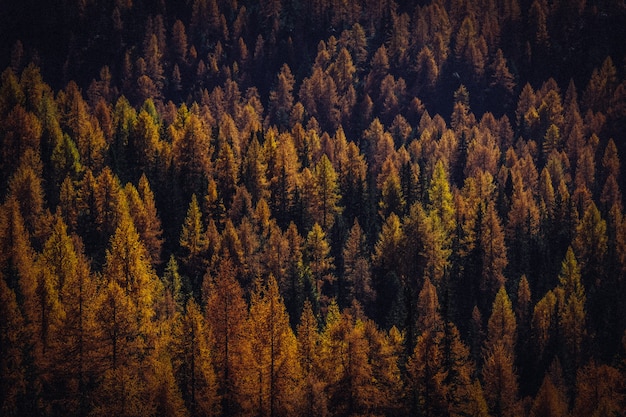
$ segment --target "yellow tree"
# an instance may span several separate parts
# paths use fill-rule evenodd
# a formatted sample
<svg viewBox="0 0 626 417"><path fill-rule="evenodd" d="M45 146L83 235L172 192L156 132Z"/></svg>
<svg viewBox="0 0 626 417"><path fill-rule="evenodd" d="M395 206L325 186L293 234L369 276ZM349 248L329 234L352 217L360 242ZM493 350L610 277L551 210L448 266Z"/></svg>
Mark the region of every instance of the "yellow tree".
<svg viewBox="0 0 626 417"><path fill-rule="evenodd" d="M342 252L344 269L342 279L339 288L339 299L341 304L345 306L351 305L354 299L363 305L367 305L373 300L375 295L372 288L371 281L371 270L366 247L366 237L356 217L347 239Z"/></svg>
<svg viewBox="0 0 626 417"><path fill-rule="evenodd" d="M210 349L209 332L199 307L191 298L187 303L185 311L178 323L174 326L171 351L174 374L182 393L185 404L191 415L207 417L220 415L220 399L218 395L218 383L213 365L213 354Z"/></svg>
<svg viewBox="0 0 626 417"><path fill-rule="evenodd" d="M297 330L298 361L302 372L302 403L300 407L302 415L307 417L320 416L326 416L328 412L326 401L326 397L323 392L324 386L324 381L320 377L318 368L321 364L320 359L320 345L321 341L318 328L318 321L314 314L311 302L306 299Z"/></svg>
<svg viewBox="0 0 626 417"><path fill-rule="evenodd" d="M170 130L173 136L172 151L173 157L173 162L181 182L182 189L189 194L202 192L206 179L210 178L211 168L211 158L213 151L208 133L210 129L206 122L197 115L193 113L188 113L188 117L179 131L170 126Z"/></svg>
<svg viewBox="0 0 626 417"><path fill-rule="evenodd" d="M436 290L427 277L419 294L417 309L417 328L418 334L414 349L407 363L409 396L408 400L411 408L414 412L429 416L438 415L444 412L447 404L446 399L446 387L444 383L448 371L444 367L444 358L442 349L444 334L444 324L439 311L439 303Z"/></svg>
<svg viewBox="0 0 626 417"><path fill-rule="evenodd" d="M19 415L20 398L25 392L26 386L24 360L23 352L26 347L24 327L24 320L18 306L15 292L7 284L0 274L0 315L4 318L0 322L0 412L4 415Z"/></svg>
<svg viewBox="0 0 626 417"><path fill-rule="evenodd" d="M511 303L505 289L501 287L493 304L492 311L488 324L488 333L484 351L483 379L484 381L485 397L491 413L496 416L515 416L520 414L520 404L518 398L518 387L517 376L514 368L515 356L515 347L517 336L516 330L517 326Z"/></svg>
<svg viewBox="0 0 626 417"><path fill-rule="evenodd" d="M317 189L318 200L314 212L318 214L313 216L314 220L320 224L323 230L328 231L334 223L334 217L342 211L338 204L341 197L339 193L338 177L336 172L325 153L316 165L313 172Z"/></svg>
<svg viewBox="0 0 626 417"><path fill-rule="evenodd" d="M204 226L201 216L200 208L195 194L193 194L187 212L183 225L179 241L180 246L185 252L184 265L191 279L192 289L197 290L200 284L199 280L205 269L205 262L203 255L208 247L208 243Z"/></svg>
<svg viewBox="0 0 626 417"><path fill-rule="evenodd" d="M561 346L564 354L563 361L564 369L572 380L575 372L582 360L581 356L586 334L586 313L585 309L586 299L585 290L581 280L581 273L573 249L569 247L562 262L559 277L559 284L555 290L558 306L558 314L559 334L562 338Z"/></svg>
<svg viewBox="0 0 626 417"><path fill-rule="evenodd" d="M65 232L63 223L58 221L43 253L48 267L53 269L62 282L60 289L60 297L65 314L59 325L52 345L54 352L51 356L51 371L54 376L53 383L59 395L58 405L64 413L84 415L89 407L90 381L97 375L98 369L95 365L97 358L95 310L97 302L97 284L89 268L89 261L83 253L80 241L75 238L70 239ZM56 251L62 256L51 262L49 256ZM65 269L71 266L71 270Z"/></svg>
<svg viewBox="0 0 626 417"><path fill-rule="evenodd" d="M258 285L251 297L249 320L249 332L252 358L253 393L250 403L252 407L250 411L253 415L268 416L287 416L299 413L302 392L301 387L302 377L297 356L297 345L295 336L290 326L287 313L275 279L270 275L265 285Z"/></svg>
<svg viewBox="0 0 626 417"><path fill-rule="evenodd" d="M210 332L210 340L213 351L214 364L219 385L218 395L221 399L221 408L224 415L236 414L240 412L240 406L246 402L251 394L247 386L249 379L246 373L250 370L252 358L249 349L249 340L246 336L247 328L247 313L248 307L244 299L243 290L235 278L234 266L230 258L224 257L219 263L217 276L213 277L207 274L203 287L207 290L203 295L206 301L205 312L206 322Z"/></svg>
<svg viewBox="0 0 626 417"><path fill-rule="evenodd" d="M145 216L140 222L135 221L139 233L144 244L150 255L152 264L157 266L161 261L161 251L163 243L161 220L158 215L154 194L151 189L150 184L145 174L141 175L137 189L143 205Z"/></svg>
<svg viewBox="0 0 626 417"><path fill-rule="evenodd" d="M111 238L110 247L107 251L105 265L103 269L103 276L106 282L116 283L123 292L124 298L131 301L133 314L137 333L136 338L142 349L150 349L154 347L156 332L156 328L152 322L155 315L155 305L162 294L162 285L151 265L149 255L141 241L130 216L126 215L122 219L115 233Z"/></svg>
<svg viewBox="0 0 626 417"><path fill-rule="evenodd" d="M358 317L358 310L352 312L348 310L339 313L336 303L331 303L328 309L325 329L321 336L320 355L320 373L328 399L328 407L340 415L354 415L381 414L394 408L393 396L401 391L398 369L394 361L396 356L381 353L388 347L377 349L375 343L384 343L374 332L366 320ZM376 351L380 354L376 358ZM386 360L391 357L390 363Z"/></svg>
<svg viewBox="0 0 626 417"><path fill-rule="evenodd" d="M430 184L427 192L429 204L426 207L428 211L436 213L441 221L442 227L445 234L449 240L449 245L455 233L456 225L455 214L456 212L452 193L450 189L450 185L443 160L438 160L435 165Z"/></svg>
<svg viewBox="0 0 626 417"><path fill-rule="evenodd" d="M322 301L324 306L328 304L328 300L323 292L325 284L332 285L335 279L332 272L334 259L330 255L330 245L322 228L318 223L315 223L307 236L305 247L305 259L311 272L313 282L315 286L315 295Z"/></svg>

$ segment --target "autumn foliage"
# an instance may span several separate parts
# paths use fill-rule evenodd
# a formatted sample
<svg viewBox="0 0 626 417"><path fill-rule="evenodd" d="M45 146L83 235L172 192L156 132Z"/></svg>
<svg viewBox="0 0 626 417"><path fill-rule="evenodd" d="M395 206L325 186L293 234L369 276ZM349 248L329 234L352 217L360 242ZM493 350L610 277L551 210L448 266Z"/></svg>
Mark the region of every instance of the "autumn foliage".
<svg viewBox="0 0 626 417"><path fill-rule="evenodd" d="M5 416L485 416L619 416L626 410L626 227L621 159L626 149L626 7L620 1L470 0L399 1L163 0L159 2L117 1L14 2L0 7L0 313L0 415Z"/></svg>

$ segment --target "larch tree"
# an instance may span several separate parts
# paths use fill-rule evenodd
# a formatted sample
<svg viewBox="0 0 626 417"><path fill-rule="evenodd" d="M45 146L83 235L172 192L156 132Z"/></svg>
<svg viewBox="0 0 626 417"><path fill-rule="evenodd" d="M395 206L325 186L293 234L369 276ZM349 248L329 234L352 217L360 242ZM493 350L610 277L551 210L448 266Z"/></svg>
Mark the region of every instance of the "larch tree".
<svg viewBox="0 0 626 417"><path fill-rule="evenodd" d="M137 189L143 204L145 217L142 221L134 220L141 238L149 253L153 265L157 265L161 263L161 252L164 241L161 221L157 211L155 197L145 173L141 175Z"/></svg>
<svg viewBox="0 0 626 417"><path fill-rule="evenodd" d="M410 407L413 412L429 416L440 415L447 407L447 388L444 382L448 371L444 366L444 357L442 349L444 334L444 324L439 311L439 303L435 287L427 277L419 294L417 309L417 326L418 334L414 349L407 362L408 382L408 399Z"/></svg>
<svg viewBox="0 0 626 417"><path fill-rule="evenodd" d="M0 276L0 314L3 318L0 324L0 411L6 415L18 415L20 407L20 397L25 393L26 385L24 361L24 351L26 347L26 342L24 328L24 319L20 311L15 292L6 283L4 277Z"/></svg>
<svg viewBox="0 0 626 417"><path fill-rule="evenodd" d="M275 87L270 93L270 113L274 119L274 120L280 127L284 127L288 126L289 117L294 103L293 91L295 82L295 78L292 73L288 65L285 62L278 73Z"/></svg>
<svg viewBox="0 0 626 417"><path fill-rule="evenodd" d="M623 410L625 398L623 393L624 385L624 381L618 369L607 365L596 364L593 360L577 371L575 392L577 393L575 401L572 415L576 417L580 417L592 415L610 415L614 413L620 414L618 410Z"/></svg>
<svg viewBox="0 0 626 417"><path fill-rule="evenodd" d="M505 289L501 287L493 304L492 312L488 324L488 333L484 351L484 363L482 371L485 397L491 413L496 416L515 416L520 414L520 403L518 397L518 378L514 367L515 359L515 350L517 338L517 326L511 303Z"/></svg>
<svg viewBox="0 0 626 417"><path fill-rule="evenodd" d="M378 318L382 320L388 320L392 321L398 319L395 315L402 312L393 311L395 309L402 309L401 302L403 294L403 289L401 286L401 281L400 268L402 264L401 253L400 249L403 237L402 224L399 217L393 212L385 221L373 250L372 258L373 274L372 278L374 290L377 296L376 303Z"/></svg>
<svg viewBox="0 0 626 417"><path fill-rule="evenodd" d="M96 376L99 370L94 364L98 362L96 353L97 347L95 314L97 302L97 284L90 270L88 258L82 253L82 246L77 238L68 238L61 223L57 223L53 233L46 245L48 249L44 249L44 256L48 256L55 251L47 245L53 245L63 254L61 258L57 258L58 266L48 263L60 277L69 272L61 281L60 296L65 315L59 326L53 345L54 351L52 355L51 369L59 395L58 404L66 413L84 415L89 408L90 382ZM63 272L70 264L73 270Z"/></svg>
<svg viewBox="0 0 626 417"><path fill-rule="evenodd" d="M582 360L582 354L586 337L586 294L582 282L580 269L573 250L569 247L561 264L561 271L558 278L559 284L556 289L559 332L558 333L562 340L559 344L562 348L563 352L562 362L566 373L572 379Z"/></svg>
<svg viewBox="0 0 626 417"><path fill-rule="evenodd" d="M285 416L299 413L302 377L297 356L297 345L295 336L290 326L287 313L275 279L271 274L266 283L257 287L251 297L250 305L249 324L251 351L253 362L252 367L253 391L250 403L253 414L269 416Z"/></svg>
<svg viewBox="0 0 626 417"><path fill-rule="evenodd" d="M191 297L187 303L179 322L174 326L172 342L172 362L175 377L182 392L186 407L191 415L207 417L220 415L220 399L218 395L218 383L213 365L213 356L209 339L210 333L199 307Z"/></svg>
<svg viewBox="0 0 626 417"><path fill-rule="evenodd" d="M435 212L441 220L443 230L450 240L453 238L456 229L455 210L454 202L446 169L443 161L439 160L435 165L430 184L427 192L428 200L427 210Z"/></svg>
<svg viewBox="0 0 626 417"><path fill-rule="evenodd" d="M481 274L480 289L483 295L486 300L491 300L499 289L505 282L504 270L508 263L504 232L500 217L498 216L494 202L492 201L485 207L485 211L480 217L478 235L479 246L478 249L480 255L481 267Z"/></svg>
<svg viewBox="0 0 626 417"><path fill-rule="evenodd" d="M338 177L336 172L325 153L316 165L313 171L317 190L318 198L317 206L315 212L320 214L314 217L315 221L321 225L323 230L328 231L334 223L335 216L341 213L341 209L338 204L341 198L339 192Z"/></svg>
<svg viewBox="0 0 626 417"><path fill-rule="evenodd" d="M311 302L307 299L304 304L300 321L297 327L297 351L300 368L302 372L302 402L299 408L302 414L307 417L320 416L326 416L328 412L327 408L326 399L323 389L325 383L320 377L319 368L322 364L320 361L320 345L321 341L319 333L318 321L314 314Z"/></svg>
<svg viewBox="0 0 626 417"><path fill-rule="evenodd" d="M576 233L572 245L577 259L580 263L583 281L585 287L590 289L602 286L602 280L604 277L604 261L607 251L607 244L606 223L596 205L592 202L587 208L576 228Z"/></svg>
<svg viewBox="0 0 626 417"><path fill-rule="evenodd" d="M206 267L204 258L203 256L208 247L208 243L205 228L201 216L200 208L195 194L193 194L188 208L187 213L181 232L179 243L185 252L184 265L191 280L192 289L197 290L201 284L199 281L203 275Z"/></svg>
<svg viewBox="0 0 626 417"><path fill-rule="evenodd" d="M213 150L208 133L210 127L206 122L194 113L189 113L184 125L179 132L169 127L173 134L174 138L172 146L173 161L181 183L180 185L187 195L202 192L204 187L205 182L210 176L212 170L211 161Z"/></svg>
<svg viewBox="0 0 626 417"><path fill-rule="evenodd" d="M251 393L249 385L250 381L248 372L252 369L252 360L247 332L247 315L248 307L244 298L243 290L235 278L234 266L231 260L223 257L219 265L217 276L206 275L204 287L207 291L203 295L206 303L205 310L206 322L210 332L210 341L212 348L213 360L219 385L218 394L221 399L221 410L226 415L235 414L241 411L240 407L248 400Z"/></svg>
<svg viewBox="0 0 626 417"><path fill-rule="evenodd" d="M334 260L330 253L330 245L322 228L318 223L315 223L307 236L305 246L305 259L311 272L312 278L315 288L315 294L325 307L331 297L327 292L331 289L325 287L334 284L335 278L333 273L334 265Z"/></svg>
<svg viewBox="0 0 626 417"><path fill-rule="evenodd" d="M342 252L343 260L343 274L340 278L339 285L339 299L340 305L347 306L351 305L353 301L357 301L363 305L366 306L373 301L375 295L372 288L371 275L371 269L366 248L366 237L356 218L350 231Z"/></svg>
<svg viewBox="0 0 626 417"><path fill-rule="evenodd" d="M162 284L151 265L149 255L145 247L141 242L138 234L130 216L126 215L122 219L110 242L110 248L106 253L106 261L103 270L103 276L106 282L115 282L124 292L125 298L132 300L138 333L137 338L141 340L144 349L149 349L154 346L156 333L156 329L153 322L155 315L154 306L162 295Z"/></svg>

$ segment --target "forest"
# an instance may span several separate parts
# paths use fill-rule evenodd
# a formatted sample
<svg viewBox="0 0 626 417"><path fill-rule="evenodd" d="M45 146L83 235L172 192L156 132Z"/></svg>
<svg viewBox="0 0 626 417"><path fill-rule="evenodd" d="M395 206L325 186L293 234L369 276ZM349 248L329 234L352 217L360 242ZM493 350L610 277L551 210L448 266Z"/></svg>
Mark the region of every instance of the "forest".
<svg viewBox="0 0 626 417"><path fill-rule="evenodd" d="M325 417L364 416L585 417L626 415L626 228L623 155L626 151L626 10L624 0L123 0L0 0L0 416L194 416Z"/></svg>

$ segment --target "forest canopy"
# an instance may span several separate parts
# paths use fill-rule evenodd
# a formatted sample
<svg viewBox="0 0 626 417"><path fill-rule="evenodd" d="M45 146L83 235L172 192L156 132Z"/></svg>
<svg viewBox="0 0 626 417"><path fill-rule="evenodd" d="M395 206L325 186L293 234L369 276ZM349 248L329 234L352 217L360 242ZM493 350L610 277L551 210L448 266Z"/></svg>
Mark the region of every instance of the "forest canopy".
<svg viewBox="0 0 626 417"><path fill-rule="evenodd" d="M37 416L568 416L623 415L626 407L626 227L622 157L626 149L626 10L622 0L482 0L384 1L194 0L38 1L0 2L0 375L0 415Z"/></svg>

